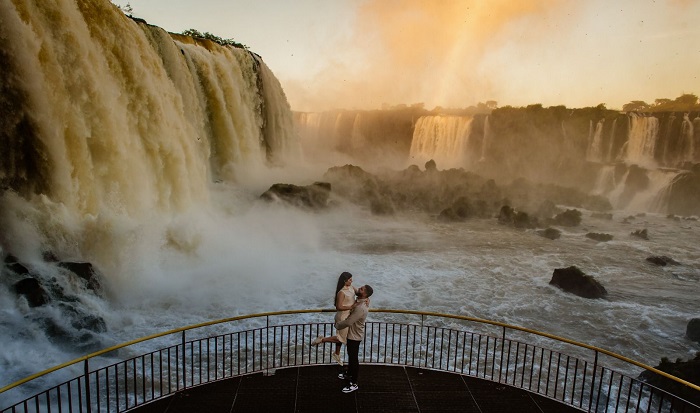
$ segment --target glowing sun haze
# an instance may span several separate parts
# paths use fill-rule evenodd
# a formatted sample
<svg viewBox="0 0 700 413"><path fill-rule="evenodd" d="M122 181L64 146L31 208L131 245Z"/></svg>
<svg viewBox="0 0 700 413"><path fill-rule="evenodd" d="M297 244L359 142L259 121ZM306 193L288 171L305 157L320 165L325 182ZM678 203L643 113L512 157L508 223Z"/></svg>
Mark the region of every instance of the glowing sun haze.
<svg viewBox="0 0 700 413"><path fill-rule="evenodd" d="M426 107L465 107L493 99L500 105L521 106L536 103L574 107L594 106L604 102L608 108L618 108L634 99L653 103L656 98L676 98L682 93L700 93L700 25L700 0L399 0L265 0L130 0L134 15L174 33L192 28L241 42L263 57L283 85L293 110L316 111L335 108L375 109L385 105L424 103ZM114 0L116 4L126 5L126 0Z"/></svg>

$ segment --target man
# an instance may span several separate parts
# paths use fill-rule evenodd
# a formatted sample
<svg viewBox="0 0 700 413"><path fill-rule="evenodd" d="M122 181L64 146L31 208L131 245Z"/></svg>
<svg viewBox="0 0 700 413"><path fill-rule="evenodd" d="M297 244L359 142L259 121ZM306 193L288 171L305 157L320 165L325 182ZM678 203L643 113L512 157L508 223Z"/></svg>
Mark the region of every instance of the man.
<svg viewBox="0 0 700 413"><path fill-rule="evenodd" d="M358 357L360 344L364 337L365 322L368 312L368 299L373 293L373 288L367 284L357 289L357 300L359 304L352 309L350 315L345 319L335 324L336 329L341 330L348 327L347 343L346 343L349 362L347 372L338 374L340 379L349 379L349 384L341 390L345 393L349 393L358 389L359 361Z"/></svg>

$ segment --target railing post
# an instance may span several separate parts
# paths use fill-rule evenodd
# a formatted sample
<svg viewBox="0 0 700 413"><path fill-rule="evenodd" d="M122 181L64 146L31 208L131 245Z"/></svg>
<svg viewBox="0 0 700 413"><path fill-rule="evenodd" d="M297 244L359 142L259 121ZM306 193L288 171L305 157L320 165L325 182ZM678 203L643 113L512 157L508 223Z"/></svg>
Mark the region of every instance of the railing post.
<svg viewBox="0 0 700 413"><path fill-rule="evenodd" d="M266 315L266 348L264 353L265 357L265 375L269 375L270 374L269 369L269 353L270 349L269 330L269 315Z"/></svg>
<svg viewBox="0 0 700 413"><path fill-rule="evenodd" d="M503 369L504 351L505 345L506 327L504 326L502 327L501 348L501 352L499 368L499 382L501 382L502 381Z"/></svg>
<svg viewBox="0 0 700 413"><path fill-rule="evenodd" d="M593 402L593 394L595 386L595 381L597 367L598 357L598 352L599 351L595 350L595 355L594 360L592 377L591 382L591 387L589 401L589 406L588 411L591 412L591 410ZM594 410L597 410L598 397L596 397L596 409Z"/></svg>
<svg viewBox="0 0 700 413"><path fill-rule="evenodd" d="M186 383L186 334L185 330L183 330L181 335L182 349L182 369L183 385L183 389L187 388Z"/></svg>
<svg viewBox="0 0 700 413"><path fill-rule="evenodd" d="M89 361L87 358L84 362L84 373L85 381L86 403L86 407L87 413L91 413L91 392L90 388L89 369Z"/></svg>

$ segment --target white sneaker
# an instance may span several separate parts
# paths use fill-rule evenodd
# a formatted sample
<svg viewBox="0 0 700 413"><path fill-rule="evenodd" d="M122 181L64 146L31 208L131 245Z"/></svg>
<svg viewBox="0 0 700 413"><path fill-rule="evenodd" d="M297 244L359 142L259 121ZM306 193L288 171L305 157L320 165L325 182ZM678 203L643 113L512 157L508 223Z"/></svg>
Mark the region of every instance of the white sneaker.
<svg viewBox="0 0 700 413"><path fill-rule="evenodd" d="M350 384L342 389L343 393L350 393L354 391L358 390L359 386L355 383L350 383Z"/></svg>
<svg viewBox="0 0 700 413"><path fill-rule="evenodd" d="M344 380L352 378L347 374L342 372L338 374L338 378Z"/></svg>
<svg viewBox="0 0 700 413"><path fill-rule="evenodd" d="M343 362L339 354L333 353L332 352L332 357L334 361L342 367L343 366Z"/></svg>
<svg viewBox="0 0 700 413"><path fill-rule="evenodd" d="M316 346L322 343L323 337L324 336L318 336L318 337L314 339L311 343L311 345Z"/></svg>

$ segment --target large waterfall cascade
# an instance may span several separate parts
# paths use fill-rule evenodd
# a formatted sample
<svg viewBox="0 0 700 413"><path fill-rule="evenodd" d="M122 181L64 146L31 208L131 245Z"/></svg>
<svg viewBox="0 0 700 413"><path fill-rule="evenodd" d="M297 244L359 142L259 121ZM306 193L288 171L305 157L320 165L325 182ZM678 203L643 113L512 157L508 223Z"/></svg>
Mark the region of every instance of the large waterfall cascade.
<svg viewBox="0 0 700 413"><path fill-rule="evenodd" d="M0 54L3 58L0 101L8 110L2 114L3 153L0 174L3 184L35 207L44 218L35 217L38 226L51 226L56 239L68 236L55 231L75 233L76 228L68 229L68 216L74 222L101 221L105 227L113 215L131 219L157 214L178 214L209 203L212 182L240 183L265 167L299 161L301 154L290 108L280 84L262 59L247 50L217 44L212 41L170 34L160 28L130 19L108 1L70 1L44 2L8 0L0 2ZM13 208L6 204L4 220L13 221ZM66 215L63 224L56 222L58 213ZM84 238L76 243L92 243Z"/></svg>
<svg viewBox="0 0 700 413"><path fill-rule="evenodd" d="M425 116L418 119L416 123L409 155L410 161L421 164L432 159L440 166L445 168L458 167L464 167L467 159L467 147L470 135L472 118L465 116Z"/></svg>
<svg viewBox="0 0 700 413"><path fill-rule="evenodd" d="M208 183L217 180L236 182L242 169L261 167L270 159L280 163L288 156L298 156L299 149L293 133L291 112L280 85L263 62L248 51L167 33L160 28L130 20L109 2L17 2L2 2L2 48L9 64L3 66L3 90L12 90L15 95L9 122L28 124L22 131L30 130L30 136L20 136L20 130L6 131L15 162L35 163L27 154L41 157L39 176L48 180L46 194L51 200L83 213L95 214L102 210L120 208L131 214L154 209L180 211L200 202L206 202ZM2 166L4 179L11 182L33 179L5 162ZM15 144L21 140L32 149L21 153Z"/></svg>

